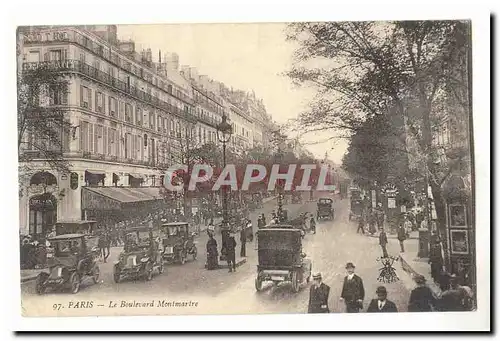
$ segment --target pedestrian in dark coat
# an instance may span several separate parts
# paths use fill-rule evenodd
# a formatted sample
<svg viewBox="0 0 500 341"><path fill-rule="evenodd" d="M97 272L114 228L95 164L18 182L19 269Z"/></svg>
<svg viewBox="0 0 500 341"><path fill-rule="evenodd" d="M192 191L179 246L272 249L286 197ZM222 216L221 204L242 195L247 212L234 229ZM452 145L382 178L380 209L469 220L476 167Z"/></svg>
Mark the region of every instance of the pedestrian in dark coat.
<svg viewBox="0 0 500 341"><path fill-rule="evenodd" d="M383 256L383 258L387 258L388 256L387 248L386 246L388 243L387 235L383 228L380 228L379 243L380 247L381 245Z"/></svg>
<svg viewBox="0 0 500 341"><path fill-rule="evenodd" d="M431 290L425 285L426 281L425 277L421 275L416 275L414 280L418 286L411 291L408 307L408 312L428 312L433 311L433 309L436 305L436 300Z"/></svg>
<svg viewBox="0 0 500 341"><path fill-rule="evenodd" d="M234 236L230 236L228 239L226 246L226 255L229 269L229 273L230 272L236 271L235 258L236 242Z"/></svg>
<svg viewBox="0 0 500 341"><path fill-rule="evenodd" d="M389 312L398 312L396 305L391 301L387 299L387 291L385 287L383 286L379 286L376 291L376 293L378 297L377 299L372 299L366 311L370 313L375 312L382 312L380 313Z"/></svg>
<svg viewBox="0 0 500 341"><path fill-rule="evenodd" d="M431 237L430 253L429 257L429 261L428 261L431 266L431 276L435 282L438 282L440 278L443 265L443 261L441 244L438 235Z"/></svg>
<svg viewBox="0 0 500 341"><path fill-rule="evenodd" d="M246 257L246 231L245 227L243 227L240 233L240 240L241 244L240 257Z"/></svg>
<svg viewBox="0 0 500 341"><path fill-rule="evenodd" d="M405 252L404 245L404 240L406 240L406 231L402 222L400 224L397 230L397 237L399 241L400 247L402 253Z"/></svg>
<svg viewBox="0 0 500 341"><path fill-rule="evenodd" d="M365 222L364 213L362 213L359 218L358 222L358 226L357 233L362 232L360 233L364 234L364 228Z"/></svg>
<svg viewBox="0 0 500 341"><path fill-rule="evenodd" d="M344 279L343 287L341 295L341 300L345 301L346 307L346 312L351 313L357 313L361 309L362 309L365 293L362 279L354 273L355 267L353 263L350 262L346 264L347 275Z"/></svg>
<svg viewBox="0 0 500 341"><path fill-rule="evenodd" d="M310 289L309 301L308 308L308 313L329 313L330 311L328 306L328 302L330 287L322 282L322 277L320 273L316 273L318 274L313 275L313 284Z"/></svg>
<svg viewBox="0 0 500 341"><path fill-rule="evenodd" d="M210 270L216 269L219 267L218 262L218 253L217 242L214 237L212 233L209 233L209 239L206 246L207 252L207 269Z"/></svg>

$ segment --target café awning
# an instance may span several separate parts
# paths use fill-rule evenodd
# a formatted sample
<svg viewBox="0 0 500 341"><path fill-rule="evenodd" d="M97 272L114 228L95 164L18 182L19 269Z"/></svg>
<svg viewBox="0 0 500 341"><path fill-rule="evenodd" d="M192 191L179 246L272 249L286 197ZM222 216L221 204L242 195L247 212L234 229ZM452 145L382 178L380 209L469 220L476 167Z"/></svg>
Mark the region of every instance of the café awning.
<svg viewBox="0 0 500 341"><path fill-rule="evenodd" d="M91 210L119 210L130 205L130 204L152 202L162 199L158 187L154 188L102 187L84 187L82 190L82 209Z"/></svg>

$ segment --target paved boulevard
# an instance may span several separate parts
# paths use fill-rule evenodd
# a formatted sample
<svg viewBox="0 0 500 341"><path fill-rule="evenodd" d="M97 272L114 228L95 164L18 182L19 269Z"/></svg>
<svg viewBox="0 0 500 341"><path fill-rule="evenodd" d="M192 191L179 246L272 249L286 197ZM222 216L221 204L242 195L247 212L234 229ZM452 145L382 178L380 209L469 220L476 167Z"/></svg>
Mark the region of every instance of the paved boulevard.
<svg viewBox="0 0 500 341"><path fill-rule="evenodd" d="M185 265L169 265L163 275L157 275L151 282L129 280L116 284L112 278L112 262L117 258L120 248L113 248L108 263L101 264L101 281L97 284L82 285L80 293L74 295L62 292L48 293L40 297L34 293L34 282L29 282L22 285L22 303L26 315L69 315L73 316L94 315L204 314L287 313L301 313L307 311L308 295L308 285L304 284L299 293L293 294L288 282L275 287L270 286L258 294L254 286L257 256L253 243L247 243L247 263L238 268L236 273L228 273L227 269L208 271L204 269L206 236L203 232L198 239L199 256L196 261L189 260ZM377 280L380 263L375 260L381 255L378 239L356 234L356 225L348 220L349 200L336 201L336 216L334 222L322 222L318 224L317 234L309 234L304 238L303 249L313 262L313 272L321 272L325 283L331 287L329 304L332 312L342 312L346 309L339 298L345 273L344 266L349 261L356 265L356 271L363 279L366 293L365 308L371 298L375 296L376 287L380 284ZM399 311L406 311L409 293L407 288L410 282L407 274L395 263L396 271L401 280L395 283L386 284L389 299L395 302ZM154 299L154 308L120 308L121 301L150 303ZM288 210L293 215L301 211L314 211L315 202L302 205L288 205ZM268 213L274 209L275 201L270 201L261 211L253 213L251 217L256 227L256 218L261 212ZM71 301L73 306L80 301L93 301L92 308L69 308ZM182 307L158 307L157 303L162 300L166 302L184 302ZM397 241L390 238L388 249L390 254L396 256L398 251ZM110 308L110 301L119 305L115 308Z"/></svg>

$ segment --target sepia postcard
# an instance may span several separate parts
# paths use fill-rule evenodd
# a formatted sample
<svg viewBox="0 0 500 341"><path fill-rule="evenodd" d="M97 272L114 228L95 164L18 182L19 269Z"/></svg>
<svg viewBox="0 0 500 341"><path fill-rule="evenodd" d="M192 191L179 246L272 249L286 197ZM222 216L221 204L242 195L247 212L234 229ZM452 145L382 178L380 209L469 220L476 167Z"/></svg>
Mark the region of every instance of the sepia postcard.
<svg viewBox="0 0 500 341"><path fill-rule="evenodd" d="M477 244L479 230L476 226L475 182L472 83L473 24L471 20L373 21L274 22L270 23L136 24L28 25L17 27L17 93L20 279L22 316L27 317L302 314L386 313L417 313L406 318L461 312L473 316L485 301L478 301Z"/></svg>

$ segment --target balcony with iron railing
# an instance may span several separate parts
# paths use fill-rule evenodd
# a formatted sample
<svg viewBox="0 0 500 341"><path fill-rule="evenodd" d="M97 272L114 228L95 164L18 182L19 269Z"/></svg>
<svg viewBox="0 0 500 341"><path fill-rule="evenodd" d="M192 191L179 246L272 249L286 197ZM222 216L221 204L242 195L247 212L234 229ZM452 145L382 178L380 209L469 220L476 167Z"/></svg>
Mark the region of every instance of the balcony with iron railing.
<svg viewBox="0 0 500 341"><path fill-rule="evenodd" d="M162 88L153 82L151 77L147 77L146 74L155 74L156 77L162 77L152 70L151 65L137 60L138 53L134 53L133 60L127 60L122 51L118 50L104 42L102 43L95 42L93 39L101 39L93 35L91 37L79 32L75 29L67 29L63 31L58 29L57 31L51 30L42 32L38 31L33 31L28 33L23 36L23 44L53 43L74 43L86 49L99 56L118 67L131 73L154 87L167 92L172 96L181 100L193 106L193 99L181 92L179 97L172 91L168 91L168 80L163 84L167 84L167 88ZM150 69L149 73L140 72L142 67ZM135 68L135 73L131 63L138 63L138 67Z"/></svg>
<svg viewBox="0 0 500 341"><path fill-rule="evenodd" d="M156 159L154 160L140 160L135 158L129 157L121 157L114 155L99 153L76 151L78 152L64 152L62 155L65 160L78 159L82 159L98 161L103 161L115 163L119 163L129 165L137 165L154 168L166 168L169 166L161 160Z"/></svg>
<svg viewBox="0 0 500 341"><path fill-rule="evenodd" d="M69 59L65 60L50 61L38 62L29 62L23 63L23 72L29 72L41 68L46 68L55 72L70 73L77 73L91 78L112 87L133 97L156 107L169 113L193 122L197 121L196 116L184 110L182 110L168 103L121 80L78 60L72 60Z"/></svg>

